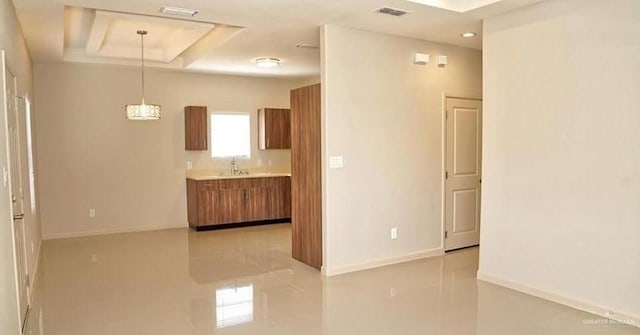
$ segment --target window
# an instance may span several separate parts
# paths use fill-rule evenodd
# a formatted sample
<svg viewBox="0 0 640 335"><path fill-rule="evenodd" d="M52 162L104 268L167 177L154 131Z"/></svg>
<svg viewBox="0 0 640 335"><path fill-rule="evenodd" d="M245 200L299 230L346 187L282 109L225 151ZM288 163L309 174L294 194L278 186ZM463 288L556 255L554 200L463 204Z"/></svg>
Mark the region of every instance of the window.
<svg viewBox="0 0 640 335"><path fill-rule="evenodd" d="M215 113L211 115L211 154L213 158L243 157L250 158L250 118L249 114L235 113Z"/></svg>

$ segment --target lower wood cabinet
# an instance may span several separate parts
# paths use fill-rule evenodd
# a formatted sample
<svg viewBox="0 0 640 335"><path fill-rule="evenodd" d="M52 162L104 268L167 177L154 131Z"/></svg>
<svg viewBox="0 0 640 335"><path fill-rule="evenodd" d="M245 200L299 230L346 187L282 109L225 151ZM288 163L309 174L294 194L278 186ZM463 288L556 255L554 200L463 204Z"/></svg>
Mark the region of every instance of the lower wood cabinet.
<svg viewBox="0 0 640 335"><path fill-rule="evenodd" d="M190 227L196 228L216 225L291 218L291 188L290 177L260 177L258 178L247 178L204 180L187 179L187 199L188 219Z"/></svg>

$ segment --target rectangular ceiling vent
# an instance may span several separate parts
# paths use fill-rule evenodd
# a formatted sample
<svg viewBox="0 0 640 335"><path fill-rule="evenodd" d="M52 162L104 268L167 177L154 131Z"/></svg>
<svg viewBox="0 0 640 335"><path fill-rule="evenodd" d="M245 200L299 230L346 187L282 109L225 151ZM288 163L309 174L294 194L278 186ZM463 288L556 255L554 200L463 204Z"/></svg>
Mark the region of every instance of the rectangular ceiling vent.
<svg viewBox="0 0 640 335"><path fill-rule="evenodd" d="M395 8L387 7L380 7L382 8L375 9L374 12L395 16L399 17L409 13L409 11L404 10Z"/></svg>
<svg viewBox="0 0 640 335"><path fill-rule="evenodd" d="M193 9L181 8L177 7L163 6L160 10L161 13L170 15L189 16L194 16L198 14L198 10Z"/></svg>

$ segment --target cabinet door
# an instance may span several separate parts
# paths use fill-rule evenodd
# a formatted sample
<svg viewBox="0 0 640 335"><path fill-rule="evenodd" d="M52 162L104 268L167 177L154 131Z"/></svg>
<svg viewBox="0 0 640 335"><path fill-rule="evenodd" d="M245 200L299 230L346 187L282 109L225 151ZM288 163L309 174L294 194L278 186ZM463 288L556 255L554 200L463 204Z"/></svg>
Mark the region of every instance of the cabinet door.
<svg viewBox="0 0 640 335"><path fill-rule="evenodd" d="M187 179L186 182L187 206L187 215L189 226L194 228L198 227L199 219L199 209L198 200L199 196L198 181Z"/></svg>
<svg viewBox="0 0 640 335"><path fill-rule="evenodd" d="M204 226L216 223L216 207L215 203L216 199L216 188L215 183L211 182L203 181L198 183L197 204L197 209L198 215L197 226Z"/></svg>
<svg viewBox="0 0 640 335"><path fill-rule="evenodd" d="M291 128L290 109L284 109L266 108L260 111L259 120L261 123L259 126L259 139L260 149L291 149Z"/></svg>
<svg viewBox="0 0 640 335"><path fill-rule="evenodd" d="M246 217L247 221L254 221L267 220L272 218L269 211L270 207L270 195L271 191L269 187L264 185L260 185L258 186L252 187L245 189L246 199Z"/></svg>
<svg viewBox="0 0 640 335"><path fill-rule="evenodd" d="M291 218L291 194L290 177L279 177L277 178L272 178L269 197L270 200L269 205L269 210L271 218L275 219L286 218Z"/></svg>
<svg viewBox="0 0 640 335"><path fill-rule="evenodd" d="M203 106L187 106L185 109L185 150L207 150L208 144L208 132L207 111L207 107Z"/></svg>
<svg viewBox="0 0 640 335"><path fill-rule="evenodd" d="M218 224L242 222L247 221L246 216L246 189L241 189L229 188L227 189L219 189L215 190L215 198L213 206L216 206L214 223Z"/></svg>

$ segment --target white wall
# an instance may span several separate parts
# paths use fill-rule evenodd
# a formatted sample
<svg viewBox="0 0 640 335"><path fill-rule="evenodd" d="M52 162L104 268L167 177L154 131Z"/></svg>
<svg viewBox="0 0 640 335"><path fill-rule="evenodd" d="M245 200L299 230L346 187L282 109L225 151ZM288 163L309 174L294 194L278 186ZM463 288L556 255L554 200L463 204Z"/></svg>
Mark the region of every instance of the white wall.
<svg viewBox="0 0 640 335"><path fill-rule="evenodd" d="M229 169L231 160L211 160L210 151L184 151L184 107L188 105L205 105L209 111L234 111L252 113L252 156L250 160L239 160L240 169L257 169L260 161L263 169L286 170L290 168L290 150L257 151L257 109L263 107L289 107L289 91L304 80L269 79L218 75L193 74L146 69L146 102L162 105L162 118L158 121L135 122L124 118L124 104L140 102L140 68L92 65L36 63L35 68L35 85L38 110L36 117L38 128L38 157L41 171L40 188L44 239L93 234L187 226L185 183L186 162L192 160L194 169ZM96 218L88 218L89 208L96 209Z"/></svg>
<svg viewBox="0 0 640 335"><path fill-rule="evenodd" d="M481 55L479 51L406 38L328 25L324 27L322 39L323 127L323 193L323 219L324 269L326 274L333 274L442 252L443 92L472 96L481 96ZM432 57L443 55L449 56L449 65L441 69L433 62L425 66L414 65L412 61L414 52L430 53ZM328 156L343 155L345 167L341 169L327 169ZM398 227L398 240L390 240L389 236L391 227Z"/></svg>
<svg viewBox="0 0 640 335"><path fill-rule="evenodd" d="M547 2L484 21L484 161L481 246L479 277L553 297L557 300L600 313L609 310L637 317L640 313L640 131L640 2L635 0L560 0Z"/></svg>
<svg viewBox="0 0 640 335"><path fill-rule="evenodd" d="M14 257L12 223L10 194L9 189L0 185L0 300L0 334L20 334L16 290L16 277ZM0 0L0 49L4 50L6 54L8 67L18 79L18 94L32 96L32 73L31 62L21 29L18 22L12 2L8 0ZM34 243L34 252L28 254L28 265L32 275L35 268L40 242L39 224L37 220L37 215L27 212L25 216L25 221L28 244ZM8 166L6 123L3 107L0 107L2 111L0 120L0 168ZM5 106L4 94L0 91L0 106ZM25 202L25 208L29 208L30 202ZM4 89L4 85L0 85L0 90ZM30 194L26 193L27 200ZM27 175L25 170L22 175Z"/></svg>

